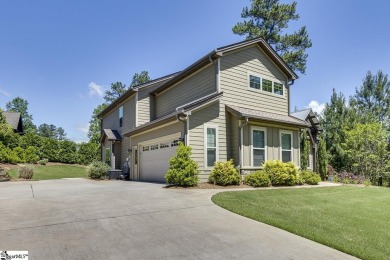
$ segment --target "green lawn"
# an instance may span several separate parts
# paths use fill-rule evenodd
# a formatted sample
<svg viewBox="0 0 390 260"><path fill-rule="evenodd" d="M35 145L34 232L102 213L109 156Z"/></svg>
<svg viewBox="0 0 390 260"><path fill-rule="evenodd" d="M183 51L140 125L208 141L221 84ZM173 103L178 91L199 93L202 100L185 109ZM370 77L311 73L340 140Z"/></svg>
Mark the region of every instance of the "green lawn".
<svg viewBox="0 0 390 260"><path fill-rule="evenodd" d="M288 189L222 192L212 197L212 201L222 207L243 216L277 227L318 242L363 259L388 259L390 255L390 188L380 187L368 187L364 188L358 187L342 186L344 187L336 187L301 189Z"/></svg>
<svg viewBox="0 0 390 260"><path fill-rule="evenodd" d="M33 180L47 180L51 179L72 178L80 178L87 177L86 167L74 165L33 165L34 173ZM18 170L14 169L8 172L12 179L18 178Z"/></svg>

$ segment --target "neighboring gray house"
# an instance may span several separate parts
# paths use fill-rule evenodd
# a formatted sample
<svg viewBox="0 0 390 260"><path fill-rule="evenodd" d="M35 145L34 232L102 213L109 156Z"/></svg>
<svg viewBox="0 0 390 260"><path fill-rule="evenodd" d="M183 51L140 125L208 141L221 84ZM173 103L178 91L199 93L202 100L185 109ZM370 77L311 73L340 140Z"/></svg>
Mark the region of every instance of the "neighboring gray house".
<svg viewBox="0 0 390 260"><path fill-rule="evenodd" d="M215 49L182 71L131 88L105 109L100 115L102 122L102 155L104 161L106 155L111 157L112 168L120 169L125 161L129 158L131 171L130 176L131 180L163 182L165 174L169 166L169 158L175 153L179 140L192 147L192 157L199 165L200 179L206 181L215 161L225 161L233 158L236 167L243 173L259 169L264 161L269 160L291 161L300 167L300 131L309 127L306 121L290 116L290 86L298 77L263 39L258 38Z"/></svg>
<svg viewBox="0 0 390 260"><path fill-rule="evenodd" d="M14 131L14 132L18 133L23 134L23 125L21 115L19 112L5 111L3 113L6 119L6 122L12 126Z"/></svg>
<svg viewBox="0 0 390 260"><path fill-rule="evenodd" d="M324 130L321 128L319 120L317 114L313 112L311 108L307 108L309 109L299 110L292 113L291 112L291 116L293 116L308 123L307 134L308 132L307 139L308 139L310 143L309 152L309 156L308 169L310 169L316 172L317 172L318 168L318 153L319 133Z"/></svg>

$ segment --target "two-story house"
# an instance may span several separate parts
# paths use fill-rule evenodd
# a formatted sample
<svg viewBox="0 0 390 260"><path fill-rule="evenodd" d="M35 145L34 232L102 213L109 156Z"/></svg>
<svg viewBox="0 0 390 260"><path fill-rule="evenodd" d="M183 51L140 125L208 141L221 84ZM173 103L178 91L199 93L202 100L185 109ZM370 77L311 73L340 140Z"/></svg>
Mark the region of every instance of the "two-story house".
<svg viewBox="0 0 390 260"><path fill-rule="evenodd" d="M213 168L214 162L232 159L242 174L260 168L264 161L271 160L293 161L296 165L300 165L299 131L308 127L306 122L290 115L290 87L298 77L263 39L258 38L215 49L182 71L136 86L125 93L103 111L100 115L102 119L102 152L103 160L110 156L112 167L119 169L128 158L131 166L130 178L134 180L163 182L165 174L169 166L169 158L175 154L179 140L192 147L192 157L199 165L200 179L205 181Z"/></svg>

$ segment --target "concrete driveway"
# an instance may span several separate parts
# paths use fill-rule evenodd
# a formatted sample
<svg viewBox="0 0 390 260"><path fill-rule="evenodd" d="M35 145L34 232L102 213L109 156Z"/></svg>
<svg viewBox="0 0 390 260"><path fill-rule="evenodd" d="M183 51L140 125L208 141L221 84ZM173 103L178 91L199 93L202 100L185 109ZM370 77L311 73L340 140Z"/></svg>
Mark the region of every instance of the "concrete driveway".
<svg viewBox="0 0 390 260"><path fill-rule="evenodd" d="M0 183L0 250L28 250L30 259L238 259L348 259L352 257L335 250L289 233L229 212L213 204L210 199L218 190L196 190L162 189L163 185L157 184L117 181L94 181L83 179L64 179L59 180L28 182L16 182Z"/></svg>

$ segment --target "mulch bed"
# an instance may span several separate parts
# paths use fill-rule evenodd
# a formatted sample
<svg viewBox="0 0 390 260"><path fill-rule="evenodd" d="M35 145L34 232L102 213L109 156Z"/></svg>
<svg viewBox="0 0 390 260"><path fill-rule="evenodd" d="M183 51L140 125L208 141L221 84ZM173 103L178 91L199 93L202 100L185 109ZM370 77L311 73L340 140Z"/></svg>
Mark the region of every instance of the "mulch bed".
<svg viewBox="0 0 390 260"><path fill-rule="evenodd" d="M233 189L248 188L252 188L251 186L242 184L240 185L223 186L210 184L211 183L200 183L196 186L192 187L181 187L173 185L168 185L163 187L163 188L172 189Z"/></svg>

